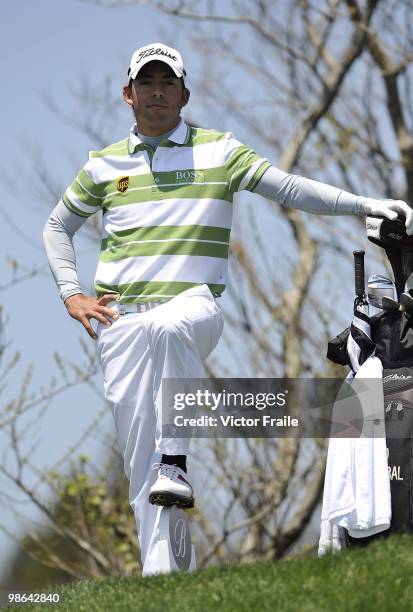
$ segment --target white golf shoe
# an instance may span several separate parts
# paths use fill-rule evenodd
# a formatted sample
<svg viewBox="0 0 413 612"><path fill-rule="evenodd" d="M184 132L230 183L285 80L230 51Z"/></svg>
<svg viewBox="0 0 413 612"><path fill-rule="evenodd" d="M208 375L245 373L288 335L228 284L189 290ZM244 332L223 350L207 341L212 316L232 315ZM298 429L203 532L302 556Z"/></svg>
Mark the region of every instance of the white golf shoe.
<svg viewBox="0 0 413 612"><path fill-rule="evenodd" d="M149 502L154 505L171 506L175 505L180 508L192 508L194 504L193 490L186 473L176 465L172 465L161 463L153 465L154 468L159 468L157 479L151 488L149 494Z"/></svg>

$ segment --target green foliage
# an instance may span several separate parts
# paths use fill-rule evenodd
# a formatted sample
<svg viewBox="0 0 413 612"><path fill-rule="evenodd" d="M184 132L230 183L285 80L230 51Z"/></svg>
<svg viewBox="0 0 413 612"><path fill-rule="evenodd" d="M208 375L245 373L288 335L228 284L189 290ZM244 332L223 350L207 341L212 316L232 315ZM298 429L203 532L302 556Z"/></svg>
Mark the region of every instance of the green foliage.
<svg viewBox="0 0 413 612"><path fill-rule="evenodd" d="M69 474L63 475L55 471L48 471L46 478L55 496L53 515L56 522L64 532L58 533L54 530L46 530L35 537L29 533L21 542L27 554L41 564L64 571L68 579L72 578L95 579L100 577L118 575L129 576L138 574L141 568L139 548L134 517L128 501L128 484L119 466L110 474L110 466L106 467L92 476L91 470L87 470L89 459L83 454L72 466ZM75 538L84 542L105 559L106 567L96 562L95 558L80 548L68 532L75 534Z"/></svg>
<svg viewBox="0 0 413 612"><path fill-rule="evenodd" d="M134 517L128 501L128 485L123 475L117 474L108 484L108 470L104 469L93 478L86 470L88 456L82 455L79 459L79 466L72 469L70 478L55 474L53 479L59 500L59 520L84 537L109 560L109 574L133 575L140 570L139 550Z"/></svg>
<svg viewBox="0 0 413 612"><path fill-rule="evenodd" d="M82 581L57 590L62 596L62 602L58 607L61 612L105 612L158 612L163 609L172 612L245 612L263 611L292 612L345 612L351 611L374 612L381 609L387 612L411 612L413 596L413 557L411 536L394 536L358 550L348 550L336 555L330 555L321 559L291 560L230 567L212 568L189 575L177 574L140 579L123 577L106 579L101 581ZM26 605L23 610L44 610L44 607L30 607ZM48 592L56 591L51 587Z"/></svg>

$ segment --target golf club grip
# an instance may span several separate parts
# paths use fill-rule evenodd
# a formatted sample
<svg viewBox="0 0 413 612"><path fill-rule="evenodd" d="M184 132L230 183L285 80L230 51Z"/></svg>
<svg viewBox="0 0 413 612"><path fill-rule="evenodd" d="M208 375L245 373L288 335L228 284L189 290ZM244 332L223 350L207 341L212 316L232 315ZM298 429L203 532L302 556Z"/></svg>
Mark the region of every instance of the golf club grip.
<svg viewBox="0 0 413 612"><path fill-rule="evenodd" d="M364 260L365 250L359 251L353 251L354 261L355 285L355 292L357 296L364 296L365 292L365 281L364 264Z"/></svg>

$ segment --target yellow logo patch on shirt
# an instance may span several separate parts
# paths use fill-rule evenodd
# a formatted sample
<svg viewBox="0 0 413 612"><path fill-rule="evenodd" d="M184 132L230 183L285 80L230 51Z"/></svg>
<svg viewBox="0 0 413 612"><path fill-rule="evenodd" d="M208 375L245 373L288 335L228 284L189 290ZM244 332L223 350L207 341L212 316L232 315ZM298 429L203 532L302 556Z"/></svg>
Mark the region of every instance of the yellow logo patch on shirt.
<svg viewBox="0 0 413 612"><path fill-rule="evenodd" d="M127 176L123 176L118 179L116 185L117 183L117 187L118 191L123 193L124 192L128 189L129 185L129 177Z"/></svg>

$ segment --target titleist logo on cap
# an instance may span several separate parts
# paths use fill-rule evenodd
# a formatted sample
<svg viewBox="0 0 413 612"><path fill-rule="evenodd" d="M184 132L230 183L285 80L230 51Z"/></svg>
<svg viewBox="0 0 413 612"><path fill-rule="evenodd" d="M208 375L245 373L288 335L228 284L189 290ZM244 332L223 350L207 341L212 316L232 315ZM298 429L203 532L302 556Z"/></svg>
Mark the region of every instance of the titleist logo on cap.
<svg viewBox="0 0 413 612"><path fill-rule="evenodd" d="M160 55L168 57L174 61L177 61L178 59L176 56L166 51L165 51L158 47L158 48L153 47L151 48L143 51L139 53L139 59L136 60L136 63L138 63L143 59L151 55Z"/></svg>

